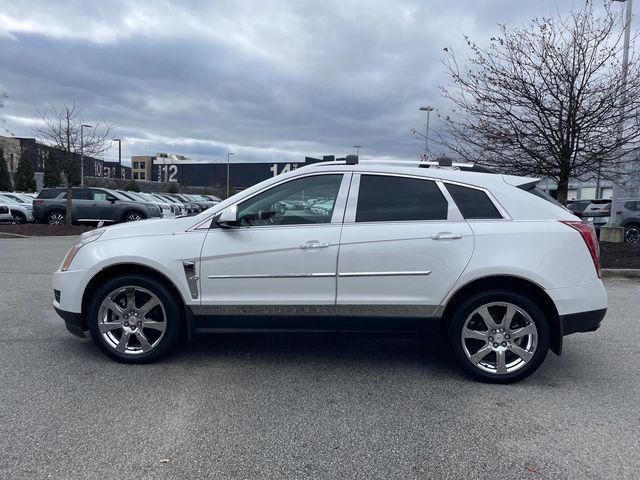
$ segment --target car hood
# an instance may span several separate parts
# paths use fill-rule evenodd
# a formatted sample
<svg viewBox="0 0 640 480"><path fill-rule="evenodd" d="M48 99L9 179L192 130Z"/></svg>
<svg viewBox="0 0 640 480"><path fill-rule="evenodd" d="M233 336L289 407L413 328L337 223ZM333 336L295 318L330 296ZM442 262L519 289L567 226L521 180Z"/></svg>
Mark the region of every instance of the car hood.
<svg viewBox="0 0 640 480"><path fill-rule="evenodd" d="M132 222L124 223L103 227L104 232L100 238L100 241L122 238L163 235L167 235L184 232L204 219L199 216L191 216L193 217L159 218L148 219Z"/></svg>

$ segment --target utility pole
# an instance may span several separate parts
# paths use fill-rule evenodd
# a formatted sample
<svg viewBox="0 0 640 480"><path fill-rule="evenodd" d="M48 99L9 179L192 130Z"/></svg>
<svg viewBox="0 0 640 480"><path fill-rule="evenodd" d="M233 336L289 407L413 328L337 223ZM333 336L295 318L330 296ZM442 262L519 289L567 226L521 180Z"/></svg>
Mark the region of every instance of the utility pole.
<svg viewBox="0 0 640 480"><path fill-rule="evenodd" d="M113 139L113 141L117 141L118 143L118 166L119 164L118 171L118 176L119 174L121 178L122 176L122 172L121 153L121 139L117 138L119 139Z"/></svg>
<svg viewBox="0 0 640 480"><path fill-rule="evenodd" d="M428 151L429 134L430 118L430 113L435 109L431 106L429 105L418 108L421 111L426 111L426 118L425 141L424 156L425 160L427 159Z"/></svg>
<svg viewBox="0 0 640 480"><path fill-rule="evenodd" d="M227 155L227 161L226 190L226 197L228 198L230 195L230 156L235 154L232 152L228 152Z"/></svg>
<svg viewBox="0 0 640 480"><path fill-rule="evenodd" d="M620 2L626 2L626 8L624 22L624 32L623 55L621 78L621 85L622 89L620 97L620 118L617 136L621 151L622 149L621 142L624 134L625 112L627 97L627 82L628 70L631 24L633 4L633 0L613 0ZM601 228L601 241L621 242L624 241L624 229L617 226L617 220L621 190L617 183L614 183L612 197L611 212L609 222ZM600 175L598 175L598 183L597 187L599 188ZM595 195L598 196L598 190Z"/></svg>
<svg viewBox="0 0 640 480"><path fill-rule="evenodd" d="M84 145L83 134L84 128L92 128L92 126L91 125L81 124L81 140L80 144L81 156L81 187L84 187L84 153L83 148L84 150Z"/></svg>

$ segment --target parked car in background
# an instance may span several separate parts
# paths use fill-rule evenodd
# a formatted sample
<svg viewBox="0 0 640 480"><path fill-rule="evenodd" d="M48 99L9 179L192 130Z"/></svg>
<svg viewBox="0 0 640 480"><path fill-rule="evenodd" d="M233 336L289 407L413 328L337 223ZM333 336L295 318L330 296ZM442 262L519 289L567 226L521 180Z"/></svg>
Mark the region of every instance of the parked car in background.
<svg viewBox="0 0 640 480"><path fill-rule="evenodd" d="M191 215L199 213L202 209L198 204L179 194L171 194L167 193L162 195L172 198L177 201L183 204L187 210L187 214Z"/></svg>
<svg viewBox="0 0 640 480"><path fill-rule="evenodd" d="M534 372L543 362L549 349L560 355L565 334L596 331L607 310L607 294L600 279L599 252L593 226L583 222L536 188L537 179L485 173L379 164L352 165L337 161L309 165L267 180L234 195L200 215L165 221L113 226L85 233L71 248L53 278L54 305L70 332L83 337L88 329L96 345L109 357L124 363L146 363L163 357L184 337L209 332L284 330L337 331L448 332L442 339L465 372L479 380L500 383L519 381Z"/></svg>
<svg viewBox="0 0 640 480"><path fill-rule="evenodd" d="M581 218L586 222L593 224L599 237L600 229L601 227L609 222L611 214L611 209L612 203L610 199L602 199L598 200L591 200L590 202L582 212Z"/></svg>
<svg viewBox="0 0 640 480"><path fill-rule="evenodd" d="M161 202L154 198L153 197L149 198L146 194L139 192L122 191L118 190L117 192L133 201L137 201L147 203L155 206L161 210L162 217L171 217L175 216L173 208L169 204L165 202Z"/></svg>
<svg viewBox="0 0 640 480"><path fill-rule="evenodd" d="M161 217L161 209L155 205L144 202L132 200L116 191L102 188L72 187L72 205L71 212L73 224L86 223L93 224L98 222L115 223L134 221L155 217ZM33 203L33 211L36 221L56 225L65 224L66 208L66 188L62 187L43 189Z"/></svg>
<svg viewBox="0 0 640 480"><path fill-rule="evenodd" d="M584 210L588 207L592 200L575 200L567 204L567 208L576 216L581 217Z"/></svg>
<svg viewBox="0 0 640 480"><path fill-rule="evenodd" d="M640 200L625 200L622 205L622 209L616 212L618 225L624 228L624 236L625 242L636 244L640 243Z"/></svg>
<svg viewBox="0 0 640 480"><path fill-rule="evenodd" d="M22 224L34 221L33 211L33 207L32 203L22 198L10 193L0 193L0 201L8 206L10 210L14 224Z"/></svg>
<svg viewBox="0 0 640 480"><path fill-rule="evenodd" d="M176 212L176 216L186 215L188 214L188 210L185 204L181 202L174 198L163 194L155 193L150 195L156 199L161 202L166 202L172 206Z"/></svg>
<svg viewBox="0 0 640 480"><path fill-rule="evenodd" d="M9 208L6 204L2 203L2 200L0 200L0 223L13 223L13 217Z"/></svg>

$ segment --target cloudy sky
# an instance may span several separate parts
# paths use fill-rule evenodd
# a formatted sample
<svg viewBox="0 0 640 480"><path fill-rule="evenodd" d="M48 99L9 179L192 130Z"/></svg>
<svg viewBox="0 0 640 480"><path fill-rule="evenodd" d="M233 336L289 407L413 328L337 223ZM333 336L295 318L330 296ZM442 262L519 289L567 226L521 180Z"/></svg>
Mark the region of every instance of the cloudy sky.
<svg viewBox="0 0 640 480"><path fill-rule="evenodd" d="M353 145L362 145L362 157L417 158L422 144L408 133L410 128L425 124L418 107L428 102L444 113L449 105L439 95L439 86L447 82L441 62L444 46L463 52L462 34L468 34L481 43L495 32L496 23L521 24L536 16L564 13L584 0L350 0L160 1L148 0L52 1L0 0L0 90L10 94L0 114L0 133L32 137L39 110L76 101L82 108L82 119L87 122L105 121L118 126L115 135L123 138L123 158L162 151L189 155L195 159L222 160L230 149L239 161L299 161L306 155L351 154ZM118 155L115 147L104 156L112 159Z"/></svg>

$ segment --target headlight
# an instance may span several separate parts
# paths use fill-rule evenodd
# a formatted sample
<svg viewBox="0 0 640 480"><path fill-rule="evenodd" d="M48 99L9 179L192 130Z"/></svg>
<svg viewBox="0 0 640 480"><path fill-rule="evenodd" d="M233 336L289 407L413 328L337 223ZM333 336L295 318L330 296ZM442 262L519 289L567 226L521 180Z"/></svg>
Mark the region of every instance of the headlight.
<svg viewBox="0 0 640 480"><path fill-rule="evenodd" d="M92 231L82 234L80 237L71 247L67 253L60 268L61 271L67 271L71 264L74 258L80 249L87 244L97 240L104 233L104 229L100 229Z"/></svg>

